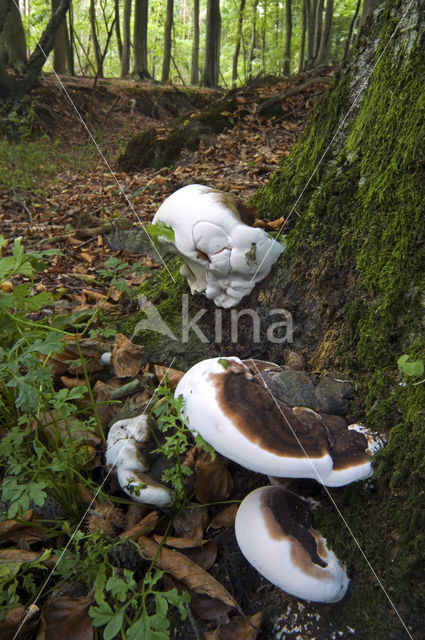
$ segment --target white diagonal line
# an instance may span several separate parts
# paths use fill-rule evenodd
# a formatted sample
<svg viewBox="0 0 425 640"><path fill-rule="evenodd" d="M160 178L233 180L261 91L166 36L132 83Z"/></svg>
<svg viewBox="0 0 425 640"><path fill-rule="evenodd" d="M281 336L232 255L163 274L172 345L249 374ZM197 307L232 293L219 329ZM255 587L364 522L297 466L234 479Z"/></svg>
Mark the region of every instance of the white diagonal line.
<svg viewBox="0 0 425 640"><path fill-rule="evenodd" d="M342 513L331 494L327 486L323 484L322 480L312 461L308 455L305 448L284 413L278 401L267 384L263 376L257 366L254 360L250 358L253 367L255 368L263 383L292 433L304 455L312 467L319 481L327 494L335 509L352 538L364 559L367 565L400 621L403 627L411 640L413 640L413 638L400 614L391 598L373 567L362 548L354 533Z"/></svg>

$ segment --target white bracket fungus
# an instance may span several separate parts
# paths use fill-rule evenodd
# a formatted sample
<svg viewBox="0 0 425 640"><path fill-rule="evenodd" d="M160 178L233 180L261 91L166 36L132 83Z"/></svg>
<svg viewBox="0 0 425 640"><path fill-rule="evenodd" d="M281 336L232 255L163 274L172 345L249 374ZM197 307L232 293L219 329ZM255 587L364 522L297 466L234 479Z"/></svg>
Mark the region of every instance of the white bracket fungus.
<svg viewBox="0 0 425 640"><path fill-rule="evenodd" d="M202 292L219 307L235 307L270 271L272 266L283 251L283 245L268 236L263 229L251 227L243 222L237 202L231 195L204 185L192 184L180 189L166 199L159 208L153 219L153 224L160 223L168 226L174 233L174 241L164 236L159 236L160 240L185 260L180 272L188 281L192 294Z"/></svg>
<svg viewBox="0 0 425 640"><path fill-rule="evenodd" d="M358 480L364 480L372 475L371 455L377 443L370 434L353 427L349 427L341 417L317 413L308 408L291 407L273 397L260 376L238 357L206 359L193 366L181 379L175 391L176 397L182 394L184 401L184 415L188 420L189 428L198 433L221 454L250 470L276 477L295 478L310 478L330 487L342 486Z"/></svg>
<svg viewBox="0 0 425 640"><path fill-rule="evenodd" d="M311 517L307 501L280 486L268 486L255 489L243 500L236 515L235 528L236 539L243 554L250 563L269 581L291 595L311 601L331 603L340 601L346 593L349 581L345 571L334 553L327 548L326 541L317 530L312 527Z"/></svg>
<svg viewBox="0 0 425 640"><path fill-rule="evenodd" d="M106 464L115 467L119 484L125 493L139 503L154 505L161 508L171 505L173 499L173 492L163 485L157 482L146 473L149 469L149 464L143 451L143 447L149 439L150 431L146 416L141 415L134 418L121 420L113 424L108 433L106 453Z"/></svg>

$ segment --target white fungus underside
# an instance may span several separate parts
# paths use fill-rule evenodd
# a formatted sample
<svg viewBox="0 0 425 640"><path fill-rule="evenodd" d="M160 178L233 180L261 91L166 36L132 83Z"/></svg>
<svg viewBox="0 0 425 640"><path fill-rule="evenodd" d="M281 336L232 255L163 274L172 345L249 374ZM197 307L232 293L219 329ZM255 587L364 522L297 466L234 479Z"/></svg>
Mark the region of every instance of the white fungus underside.
<svg viewBox="0 0 425 640"><path fill-rule="evenodd" d="M173 245L163 239L178 254L186 261L180 273L187 278L192 293L202 292L219 307L235 307L242 297L249 294L257 282L261 281L270 271L272 266L283 251L283 245L268 236L263 229L250 227L242 222L233 211L221 201L222 194L213 188L202 185L192 184L180 189L167 198L159 208L153 219L153 223L160 221L173 229L175 236L175 240ZM204 258L199 252L209 257Z"/></svg>

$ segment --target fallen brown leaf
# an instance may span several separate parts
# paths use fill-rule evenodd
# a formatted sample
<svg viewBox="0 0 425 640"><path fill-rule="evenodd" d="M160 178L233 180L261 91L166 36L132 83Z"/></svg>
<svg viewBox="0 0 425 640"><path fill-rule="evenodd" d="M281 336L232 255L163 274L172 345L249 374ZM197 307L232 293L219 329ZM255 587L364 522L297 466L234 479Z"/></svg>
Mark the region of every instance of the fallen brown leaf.
<svg viewBox="0 0 425 640"><path fill-rule="evenodd" d="M38 622L38 616L39 610L37 606L32 605L27 609L21 605L8 610L6 613L5 617L0 623L0 640L14 640L17 631L19 630L19 640L25 640L34 630ZM25 622L23 622L25 617Z"/></svg>
<svg viewBox="0 0 425 640"><path fill-rule="evenodd" d="M231 594L214 578L203 569L180 553L174 550L159 546L156 542L146 537L142 537L137 540L144 556L151 560L155 559L155 564L161 569L168 572L178 580L197 593L218 599L227 606L234 607L240 610L239 606Z"/></svg>
<svg viewBox="0 0 425 640"><path fill-rule="evenodd" d="M217 557L218 548L215 540L210 540L203 545L198 547L192 547L186 548L181 550L182 553L193 562L194 562L202 568L206 570L210 569L213 565Z"/></svg>
<svg viewBox="0 0 425 640"><path fill-rule="evenodd" d="M227 468L225 459L217 454L213 460L209 453L203 450L199 450L195 466L196 472L196 480L195 484L197 500L201 503L208 503L226 499L230 494L233 487L233 481L230 473Z"/></svg>
<svg viewBox="0 0 425 640"><path fill-rule="evenodd" d="M208 524L208 510L205 508L201 508L197 509L185 509L176 516L173 521L174 531L177 537L186 537L198 539L202 539Z"/></svg>
<svg viewBox="0 0 425 640"><path fill-rule="evenodd" d="M165 377L164 373L166 373L167 378L170 389L174 390L181 379L186 372L170 368L165 367L164 365L160 365L155 363L150 363L149 370L150 371L155 374L161 384L163 384Z"/></svg>
<svg viewBox="0 0 425 640"><path fill-rule="evenodd" d="M41 540L46 537L41 526L37 525L36 522L32 523L35 515L33 510L29 510L24 514L22 514L19 518L0 522L0 541L4 541L4 540L17 542L28 541Z"/></svg>
<svg viewBox="0 0 425 640"><path fill-rule="evenodd" d="M218 513L211 521L209 525L212 529L225 528L233 527L239 504L231 504Z"/></svg>
<svg viewBox="0 0 425 640"><path fill-rule="evenodd" d="M138 523L134 525L129 529L125 530L121 535L122 536L134 538L149 533L155 526L159 519L159 515L158 511L152 511L142 518Z"/></svg>
<svg viewBox="0 0 425 640"><path fill-rule="evenodd" d="M205 633L202 640L255 640L258 634L259 628L261 624L263 613L261 611L247 618L237 615L231 618L229 622L216 628L215 630Z"/></svg>
<svg viewBox="0 0 425 640"><path fill-rule="evenodd" d="M24 564L33 562L38 560L42 555L42 551L39 552L22 549L0 549L0 564L5 563L17 563ZM56 564L56 560L53 556L44 560L43 563L47 568L53 568Z"/></svg>
<svg viewBox="0 0 425 640"><path fill-rule="evenodd" d="M115 374L118 378L128 377L137 375L141 367L143 357L144 347L140 345L133 344L127 337L122 334L118 334L117 333L112 351L112 363Z"/></svg>
<svg viewBox="0 0 425 640"><path fill-rule="evenodd" d="M93 630L92 621L89 615L89 609L93 602L90 597L71 598L71 597L64 596L49 599L43 607L41 617L41 623L39 631L37 635L37 640L57 640L61 638L64 640L93 640Z"/></svg>

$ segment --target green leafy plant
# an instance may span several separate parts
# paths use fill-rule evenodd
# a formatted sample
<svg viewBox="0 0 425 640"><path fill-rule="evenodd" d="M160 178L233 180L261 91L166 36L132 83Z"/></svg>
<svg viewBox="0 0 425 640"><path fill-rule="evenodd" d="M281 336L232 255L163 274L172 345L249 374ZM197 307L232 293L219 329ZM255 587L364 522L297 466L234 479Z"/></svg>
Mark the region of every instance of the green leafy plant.
<svg viewBox="0 0 425 640"><path fill-rule="evenodd" d="M161 221L158 221L154 224L150 224L145 227L145 230L153 241L155 242L162 238L163 238L172 243L174 243L175 239L175 235L174 231L170 226L166 224Z"/></svg>
<svg viewBox="0 0 425 640"><path fill-rule="evenodd" d="M398 358L397 363L399 369L406 378L415 378L423 376L425 369L423 360L412 361L409 355L404 354ZM415 384L420 384L425 382L425 378L424 380L414 383Z"/></svg>
<svg viewBox="0 0 425 640"><path fill-rule="evenodd" d="M184 453L193 445L193 437L197 446L202 447L211 454L214 459L216 451L198 434L194 434L182 416L183 402L183 396L175 397L173 392L169 387L165 370L164 383L157 388L156 395L158 399L150 414L154 418L159 431L165 436L163 440L158 439L156 452L160 453L165 458L173 462L162 474L162 480L172 486L175 494L175 508L180 509L189 501L186 492L185 479L193 473L191 468L183 464Z"/></svg>
<svg viewBox="0 0 425 640"><path fill-rule="evenodd" d="M150 274L151 270L140 263L135 263L131 266L127 263L115 257L110 257L105 263L104 268L98 270L98 273L106 279L110 281L110 288L115 287L124 293L130 298L132 298L136 292L127 284L124 276L130 271L136 275L140 275L143 273Z"/></svg>

